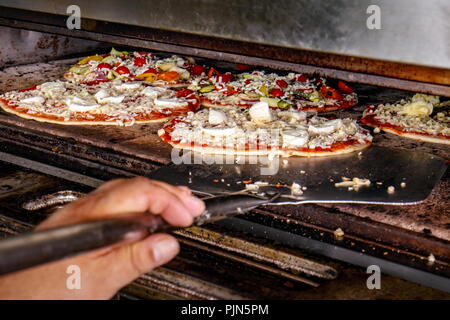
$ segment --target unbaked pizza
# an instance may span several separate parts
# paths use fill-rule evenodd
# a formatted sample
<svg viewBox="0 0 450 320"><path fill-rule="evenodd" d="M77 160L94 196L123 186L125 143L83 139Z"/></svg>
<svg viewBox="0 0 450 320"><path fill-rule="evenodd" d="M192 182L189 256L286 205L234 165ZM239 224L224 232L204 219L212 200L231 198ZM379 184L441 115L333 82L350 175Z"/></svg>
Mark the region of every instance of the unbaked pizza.
<svg viewBox="0 0 450 320"><path fill-rule="evenodd" d="M94 84L85 84L57 81L44 83L28 89L8 92L0 96L0 106L7 112L12 113L24 118L67 125L132 125L136 123L144 123L160 121L196 110L199 105L196 95L187 89L176 90L153 86L137 81L124 82L119 80Z"/></svg>
<svg viewBox="0 0 450 320"><path fill-rule="evenodd" d="M283 110L270 108L267 101L258 101L250 107L232 107L208 108L172 119L163 128L158 131L159 136L166 142L177 148L198 151L202 153L217 154L247 155L292 156L324 156L347 153L366 148L371 144L372 138L368 131L362 128L353 119L329 119L295 109Z"/></svg>
<svg viewBox="0 0 450 320"><path fill-rule="evenodd" d="M234 75L230 73L221 74L211 67L205 77L192 80L188 88L198 91L202 105L209 107L220 107L227 106L248 107L258 102L263 101L267 102L271 108L282 109L292 108L305 111L325 112L353 107L357 102L357 96L349 86L342 81L338 81L335 89L326 83L326 79L319 77L308 77L304 74L290 73L286 75L281 75L259 71Z"/></svg>
<svg viewBox="0 0 450 320"><path fill-rule="evenodd" d="M191 58L184 58L174 55L170 57L162 59L149 52L142 51L136 52L117 51L113 48L110 53L106 54L89 56L82 59L68 70L64 75L65 79L77 83L93 84L101 82L107 82L115 79L139 81L144 81L150 83L154 86L160 86L176 88L189 86L191 80L197 78L205 77L205 70L203 66L195 64L195 61Z"/></svg>
<svg viewBox="0 0 450 320"><path fill-rule="evenodd" d="M390 133L396 134L400 136L427 142L450 144L450 101L440 102L440 97L421 94L416 94L408 99L404 99L397 103L391 104L382 104L375 106L369 106L364 112L361 122L368 125Z"/></svg>

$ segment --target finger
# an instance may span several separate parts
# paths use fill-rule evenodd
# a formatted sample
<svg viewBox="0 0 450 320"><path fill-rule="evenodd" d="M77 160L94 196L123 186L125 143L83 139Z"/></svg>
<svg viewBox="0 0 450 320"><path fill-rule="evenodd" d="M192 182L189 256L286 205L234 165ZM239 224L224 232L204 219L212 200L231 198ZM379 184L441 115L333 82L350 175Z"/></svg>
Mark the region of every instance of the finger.
<svg viewBox="0 0 450 320"><path fill-rule="evenodd" d="M126 198L131 199L133 198L142 200L140 208L135 208L138 212L142 210L147 210L155 214L162 214L164 218L171 220L175 219L172 216L166 217L163 210L159 210L158 204L164 205L166 203L170 206L167 200L175 201L171 198L167 199L167 195L159 189L163 189L180 200L192 216L198 216L204 211L205 207L203 201L191 195L190 190L185 187L181 188L173 186L163 182L155 180L151 180L143 177L136 177L136 178L125 180L121 183L104 187L104 192L108 192L110 198L114 198L116 194L120 198ZM124 209L121 209L119 204L115 205L115 209L123 211L128 210L129 201L124 201ZM148 202L154 200L156 209L149 207ZM178 206L180 204L176 202L174 205ZM132 203L136 206L136 201ZM186 222L181 225L186 225ZM127 192L132 194L128 195Z"/></svg>
<svg viewBox="0 0 450 320"><path fill-rule="evenodd" d="M205 206L203 201L196 197L192 195L192 191L188 187L184 186L173 186L161 181L151 180L151 182L165 189L173 194L179 198L187 208L193 217L199 216L205 210Z"/></svg>
<svg viewBox="0 0 450 320"><path fill-rule="evenodd" d="M130 185L130 190L135 184L134 188L138 188L139 193L150 192L153 187L159 187L164 189L180 199L183 204L188 209L192 216L197 216L201 214L205 209L203 201L202 201L196 197L192 196L192 193L189 188L185 187L178 187L170 185L161 181L153 180L148 179L143 177L138 177L131 179L124 179L114 180L104 185L99 189L92 195L98 195L102 193L114 192L119 188L124 188L127 184Z"/></svg>
<svg viewBox="0 0 450 320"><path fill-rule="evenodd" d="M156 214L161 214L166 221L177 226L189 226L192 222L192 215L180 198L159 185L146 178L138 177L139 178L127 179L104 187L103 192L98 192L66 206L44 222L39 227L40 229L77 222L110 217L119 214L138 212L150 212ZM201 208L205 205L201 202L199 206Z"/></svg>
<svg viewBox="0 0 450 320"><path fill-rule="evenodd" d="M120 289L141 275L150 271L157 267L162 265L173 259L179 252L179 242L173 237L166 234L154 234L141 241L128 245L122 247L98 259L99 267L103 268L105 274L114 275L111 279L108 279L113 287L113 292Z"/></svg>

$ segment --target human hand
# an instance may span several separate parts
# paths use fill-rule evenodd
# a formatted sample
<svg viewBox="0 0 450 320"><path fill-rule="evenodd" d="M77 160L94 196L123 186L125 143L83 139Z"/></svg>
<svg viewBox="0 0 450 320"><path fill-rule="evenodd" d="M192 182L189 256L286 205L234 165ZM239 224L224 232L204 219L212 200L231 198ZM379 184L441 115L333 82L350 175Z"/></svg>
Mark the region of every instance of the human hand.
<svg viewBox="0 0 450 320"><path fill-rule="evenodd" d="M175 238L166 234L154 234L144 238L142 232L135 232L127 235L127 240L119 244L25 270L6 275L0 277L0 299L107 299L112 297L117 291L140 275L168 262L179 253L179 244ZM190 190L186 187L175 187L162 182L140 177L130 179L121 179L110 181L86 196L60 209L36 227L36 231L87 221L113 217L117 215L140 212L148 212L162 216L167 222L175 226L188 226L193 223L193 218L200 215L204 210L204 203L192 195ZM69 276L66 269L72 265L79 267L81 288L77 289L69 289L66 283Z"/></svg>

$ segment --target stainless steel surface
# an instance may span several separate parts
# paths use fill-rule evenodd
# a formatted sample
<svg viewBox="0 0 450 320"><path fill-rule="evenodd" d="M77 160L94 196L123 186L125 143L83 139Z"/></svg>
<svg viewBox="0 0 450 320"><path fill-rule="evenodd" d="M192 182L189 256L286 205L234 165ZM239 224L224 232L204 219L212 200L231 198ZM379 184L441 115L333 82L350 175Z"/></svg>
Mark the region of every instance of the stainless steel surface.
<svg viewBox="0 0 450 320"><path fill-rule="evenodd" d="M249 297L224 287L178 272L162 267L142 276L131 286L125 288L125 291L140 295L139 291L148 291L148 287L157 289L160 292L173 296L165 298L172 299L176 298L210 300L247 300Z"/></svg>
<svg viewBox="0 0 450 320"><path fill-rule="evenodd" d="M263 157L259 164L249 164L250 159L242 157L238 159L240 164L213 164L214 157L203 156L203 164L181 164L164 167L151 174L152 178L161 180L178 185L186 185L195 190L212 193L229 192L236 192L245 189L244 181L250 180L254 182L266 182L273 185L291 186L294 182L307 189L295 199L289 198L291 192L290 188L270 188L279 192L283 195L272 204L331 203L353 203L401 205L406 204L416 204L426 199L445 172L447 165L442 158L424 153L378 147L371 147L361 152L330 157L316 158L294 157L283 160L276 158L271 162ZM350 179L357 178L370 180L371 184L352 191L345 187L336 187L335 183L341 182L344 177ZM392 185L396 190L389 194L387 189ZM260 191L267 191L267 187L260 187Z"/></svg>
<svg viewBox="0 0 450 320"><path fill-rule="evenodd" d="M276 267L263 263L254 260L251 254L237 254L229 252L222 250L218 250L214 247L210 247L202 243L203 241L198 242L189 240L185 238L178 238L181 244L187 245L200 250L205 250L212 254L219 256L228 260L236 262L240 264L249 266L276 276L296 283L305 284L311 287L316 288L320 286L320 283L302 275L295 271L289 272L286 271L281 268ZM309 277L312 275L308 275Z"/></svg>
<svg viewBox="0 0 450 320"><path fill-rule="evenodd" d="M1 26L0 31L2 42L2 48L0 56L0 68L7 66L25 64L53 60L67 55L95 50L99 50L105 45L99 42L68 37L32 31Z"/></svg>
<svg viewBox="0 0 450 320"><path fill-rule="evenodd" d="M299 248L338 260L343 261L366 268L371 265L379 266L382 273L418 283L427 286L447 292L450 292L450 278L441 276L382 259L363 252L357 252L335 245L301 236L302 235L295 234L270 227L265 226L238 218L231 218L217 222L217 223L226 227L232 230L250 232L252 235L265 238L270 240L289 244L292 248Z"/></svg>
<svg viewBox="0 0 450 320"><path fill-rule="evenodd" d="M0 5L64 15L69 5L76 4L80 6L82 17L100 20L217 37L266 44L335 53L437 67L450 68L450 28L447 19L450 13L450 6L447 0L399 0L395 1L383 0L364 0L360 1L344 0L333 1L289 0L282 3L265 0L243 2L239 0L224 1L218 0L195 0L143 1L137 0L124 2L119 0L105 1L72 0L47 1L2 0ZM369 16L366 9L371 5L378 5L381 10L381 30L368 30L366 23Z"/></svg>
<svg viewBox="0 0 450 320"><path fill-rule="evenodd" d="M250 257L256 260L267 264L274 265L279 268L287 271L296 275L304 273L304 274L324 279L334 279L338 276L338 272L333 268L328 265L325 265L298 255L286 252L281 249L277 250L273 248L259 244L243 239L212 231L207 229L194 226L186 229L175 230L175 234L184 238L199 241L204 244L210 245L214 247L219 247L220 249Z"/></svg>
<svg viewBox="0 0 450 320"><path fill-rule="evenodd" d="M450 72L445 69L429 68L412 65L396 64L392 65L384 61L367 60L355 61L356 57L338 56L330 57L324 54L317 57L309 52L287 52L276 47L276 58L265 58L268 48L255 49L259 57L251 56L253 51L245 55L220 51L213 44L214 50L162 42L160 42L158 37L154 35L155 40L143 39L138 39L131 36L119 36L83 30L71 30L55 26L45 26L20 20L20 27L24 28L100 41L108 42L112 44L139 47L148 49L175 53L250 65L256 65L280 70L311 74L316 73L322 76L334 78L352 82L406 90L450 97L449 76ZM0 18L0 24L11 26L16 26L19 22ZM235 44L233 49L242 48L245 53L249 48L241 43ZM224 44L222 50L230 49L230 45ZM209 40L201 44L209 44ZM163 37L171 39L170 35ZM351 70L356 72L344 71Z"/></svg>
<svg viewBox="0 0 450 320"><path fill-rule="evenodd" d="M38 171L44 173L70 181L79 183L88 186L93 187L97 187L104 183L104 181L90 177L70 171L45 164L35 161L20 157L6 153L0 151L0 160L20 166L26 168L33 168Z"/></svg>

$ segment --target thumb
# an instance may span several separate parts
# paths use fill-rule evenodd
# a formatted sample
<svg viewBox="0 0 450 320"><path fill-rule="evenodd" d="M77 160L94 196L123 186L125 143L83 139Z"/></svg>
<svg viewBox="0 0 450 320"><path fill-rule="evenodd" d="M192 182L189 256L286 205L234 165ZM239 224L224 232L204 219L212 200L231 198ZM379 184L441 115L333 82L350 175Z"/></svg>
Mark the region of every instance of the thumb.
<svg viewBox="0 0 450 320"><path fill-rule="evenodd" d="M114 277L108 280L114 291L117 291L134 280L141 275L150 271L157 267L162 265L170 261L178 254L180 249L178 241L174 237L167 234L154 234L144 239L118 248L101 257L102 262L101 264L105 266L105 270L110 270Z"/></svg>

